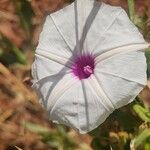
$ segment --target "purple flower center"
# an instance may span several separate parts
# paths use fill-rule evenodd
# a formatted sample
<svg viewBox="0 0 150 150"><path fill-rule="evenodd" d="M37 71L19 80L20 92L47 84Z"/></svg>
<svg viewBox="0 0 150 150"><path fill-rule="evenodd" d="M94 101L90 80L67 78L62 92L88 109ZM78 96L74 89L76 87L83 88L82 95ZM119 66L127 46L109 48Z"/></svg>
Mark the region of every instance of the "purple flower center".
<svg viewBox="0 0 150 150"><path fill-rule="evenodd" d="M93 56L90 54L85 54L78 56L74 59L74 63L72 67L72 71L74 75L78 77L80 80L85 79L89 77L90 77L90 75L94 73L95 63L94 56Z"/></svg>

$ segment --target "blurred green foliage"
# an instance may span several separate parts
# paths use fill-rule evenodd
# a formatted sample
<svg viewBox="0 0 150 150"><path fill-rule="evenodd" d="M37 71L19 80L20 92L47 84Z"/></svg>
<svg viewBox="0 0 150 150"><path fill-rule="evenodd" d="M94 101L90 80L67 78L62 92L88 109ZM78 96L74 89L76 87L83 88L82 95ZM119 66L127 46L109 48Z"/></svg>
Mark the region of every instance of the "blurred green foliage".
<svg viewBox="0 0 150 150"><path fill-rule="evenodd" d="M0 60L5 64L11 64L17 62L25 65L27 64L27 60L25 55L14 43L1 33L0 36L0 50L1 48Z"/></svg>
<svg viewBox="0 0 150 150"><path fill-rule="evenodd" d="M72 150L76 148L77 146L74 140L70 138L67 134L67 132L64 127L60 125L56 126L56 129L58 130L54 131L52 129L52 132L49 128L43 127L42 126L29 122L25 122L24 125L27 129L31 131L40 135L41 135L42 139L42 141L46 143L52 148L59 150Z"/></svg>
<svg viewBox="0 0 150 150"><path fill-rule="evenodd" d="M20 27L23 29L26 37L25 45L22 45L21 48L18 48L13 41L8 38L1 33L0 34L0 61L6 65L11 65L9 64L17 63L17 62L25 65L27 64L26 51L27 48L33 50L34 48L32 43L33 31L33 25L32 20L34 16L34 12L32 6L31 7L31 2L27 0L13 0L14 5L16 12L17 17L18 15Z"/></svg>
<svg viewBox="0 0 150 150"><path fill-rule="evenodd" d="M31 5L30 1L24 0L19 1L21 0L13 0L16 10L16 14L17 13L19 17L20 23L22 27L25 31L26 35L27 33L27 37L29 40L32 36L32 17L34 16L34 12Z"/></svg>

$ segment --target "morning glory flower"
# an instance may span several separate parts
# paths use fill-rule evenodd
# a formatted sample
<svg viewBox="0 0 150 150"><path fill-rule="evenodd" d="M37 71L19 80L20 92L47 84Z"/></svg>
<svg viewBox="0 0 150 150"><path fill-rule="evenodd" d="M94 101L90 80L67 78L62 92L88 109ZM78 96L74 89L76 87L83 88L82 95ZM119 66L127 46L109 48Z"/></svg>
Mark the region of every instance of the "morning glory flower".
<svg viewBox="0 0 150 150"><path fill-rule="evenodd" d="M50 119L56 123L64 124L82 133L86 133L94 129L104 122L107 117L116 109L128 104L133 101L146 84L147 79L146 74L146 60L144 55L144 51L148 46L139 31L132 23L123 9L119 7L115 7L92 0L76 0L74 3L62 9L47 16L39 41L35 54L35 60L32 67L32 72L34 81L33 86L37 91L40 97L40 101L48 113Z"/></svg>

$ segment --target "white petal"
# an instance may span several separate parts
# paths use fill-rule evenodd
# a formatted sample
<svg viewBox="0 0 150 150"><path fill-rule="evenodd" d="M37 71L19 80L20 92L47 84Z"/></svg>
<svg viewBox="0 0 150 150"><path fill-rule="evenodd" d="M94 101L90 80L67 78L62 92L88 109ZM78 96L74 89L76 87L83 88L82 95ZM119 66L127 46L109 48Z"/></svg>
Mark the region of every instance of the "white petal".
<svg viewBox="0 0 150 150"><path fill-rule="evenodd" d="M108 111L104 106L102 103L103 101L103 97L98 95L95 90L91 84L91 80L94 85L94 81L93 83L92 79L88 78L87 80L82 80L83 96L84 94L83 100L82 98L79 102L79 106L80 110L79 117L80 129L80 133L85 133L89 132L97 127L102 123L105 121L105 120L109 115L112 111Z"/></svg>
<svg viewBox="0 0 150 150"><path fill-rule="evenodd" d="M106 74L102 72L99 73L95 73L96 76L99 82L99 83L107 95L110 100L111 100L115 107L115 108L119 108L125 105L126 105L134 100L134 99L140 92L144 87L145 86L136 82L127 80L123 78L109 74Z"/></svg>
<svg viewBox="0 0 150 150"><path fill-rule="evenodd" d="M127 79L125 80L136 82L140 84L145 85L147 80L146 73L147 68L145 54L144 56L144 52L140 51L135 51L137 52L130 52L130 53L114 55L114 56L107 59L98 63L96 66L95 72L99 72L100 73L102 72L106 74L107 77L107 73L108 74L122 78Z"/></svg>
<svg viewBox="0 0 150 150"><path fill-rule="evenodd" d="M93 0L80 0L76 0L75 2L68 6L48 16L45 23L43 30L41 34L39 44L37 49L42 50L50 51L59 55L60 56L70 57L71 53L71 50L74 54L77 50L83 51L92 52L96 54L98 53L102 53L110 49L125 45L133 44L138 43L145 43L144 39L136 27L132 24L124 10L119 7L112 7L112 6L97 2Z"/></svg>
<svg viewBox="0 0 150 150"><path fill-rule="evenodd" d="M94 0L76 0L75 2L59 11L56 12L50 15L61 36L62 36L64 40L73 52L74 49L78 49L82 47L85 40L87 31L89 30L90 24L91 23L93 22L91 11L91 9L93 14L95 11L93 8L93 6L95 2Z"/></svg>
<svg viewBox="0 0 150 150"><path fill-rule="evenodd" d="M98 96L99 96L101 103L106 109L108 112L112 112L115 108L113 105L113 104L109 98L108 98L106 94L103 90L98 82L98 81L95 76L96 75L91 75L88 80L91 86L97 95Z"/></svg>
<svg viewBox="0 0 150 150"><path fill-rule="evenodd" d="M50 119L54 121L53 122L67 125L76 130L79 131L79 112L81 108L79 106L79 101L81 101L80 98L82 98L82 88L81 84L79 80L78 79L74 85L73 85L63 93L62 94L58 99L55 104L49 112ZM61 86L63 86L62 84Z"/></svg>
<svg viewBox="0 0 150 150"><path fill-rule="evenodd" d="M32 65L32 75L34 79L33 84L42 79L49 76L53 75L64 74L70 71L70 69L59 63L54 61L42 56L36 55L35 59Z"/></svg>
<svg viewBox="0 0 150 150"><path fill-rule="evenodd" d="M73 64L74 63L70 60L66 58L61 56L61 57L57 55L47 51L41 50L36 50L36 54L34 55L38 56L42 56L40 57L46 58L53 61L58 63L64 66L65 67L71 68L71 67Z"/></svg>
<svg viewBox="0 0 150 150"><path fill-rule="evenodd" d="M87 133L95 128L105 121L105 120L113 110L127 104L133 100L142 89L146 83L146 62L144 52L137 50L142 50L146 47L136 47L134 52L130 52L127 50L128 46L132 46L136 44L146 44L142 36L137 29L131 22L124 11L120 8L116 7L112 7L108 5L99 3L93 0L76 0L75 2L61 10L49 15L46 20L43 30L40 36L39 44L36 51L36 56L32 69L34 80L35 78L33 87L36 88L41 98L43 104L49 113L50 119L55 122L67 125L82 133ZM96 57L96 67L94 71L94 75L92 75L87 79L81 81L75 78L70 71L71 59L78 50L81 51L93 52ZM124 53L125 49L129 52Z"/></svg>
<svg viewBox="0 0 150 150"><path fill-rule="evenodd" d="M90 15L93 16L91 20L87 20L86 24L88 24L85 26L89 26L89 27L86 39L86 43L88 43L88 47L87 51L91 52L95 52L95 50L101 43L102 45L105 43L101 42L105 39L104 35L111 26L120 12L120 7L113 7L109 5L105 5L107 4L96 2L93 8L93 13L92 11ZM101 49L98 49L99 53ZM116 40L115 42L117 42ZM108 46L108 43L107 44Z"/></svg>
<svg viewBox="0 0 150 150"><path fill-rule="evenodd" d="M43 29L40 35L39 42L38 47L37 45L37 50L43 50L48 52L53 53L59 56L62 56L68 58L72 55L72 52L71 52L69 47L68 46L65 42L63 38L60 34L58 30L50 16L47 16L45 23L43 27Z"/></svg>
<svg viewBox="0 0 150 150"><path fill-rule="evenodd" d="M114 9L114 7L111 8L110 6L106 5L102 11L103 21L101 19L101 26L105 26L106 28L100 35L97 41L95 41L95 45L96 46L92 45L93 49L93 53L97 54L98 53L102 53L107 51L118 47L132 44L145 43L145 41L143 38L142 34L139 32L137 27L131 22L126 13L123 9L119 8ZM109 13L116 14L115 19L112 17L106 16L106 14L111 14ZM98 21L94 22L97 23ZM107 20L110 20L110 23L109 21ZM109 24L107 23L109 22Z"/></svg>
<svg viewBox="0 0 150 150"><path fill-rule="evenodd" d="M75 84L62 94L57 101L51 111L50 115L50 119L54 120L54 122L68 125L73 128L79 132L83 134L88 132L94 129L102 123L108 116L111 112L108 112L104 107L101 102L101 98L95 93L94 89L93 89L88 81L89 80L82 80L82 85L79 79Z"/></svg>
<svg viewBox="0 0 150 150"><path fill-rule="evenodd" d="M73 74L67 73L69 74L60 73L60 74L44 77L34 84L34 87L38 92L43 101L43 104L48 111L51 111L53 107L57 101L71 86L75 85L75 84L78 80L73 77Z"/></svg>
<svg viewBox="0 0 150 150"><path fill-rule="evenodd" d="M54 13L53 13L49 16L53 21L53 23L57 29L58 33L59 31L59 37L61 34L61 36L66 44L72 52L74 48L76 43L75 44L76 39L76 35L75 32L76 34L75 27L75 23L74 19L75 21L74 8L74 3L70 5Z"/></svg>
<svg viewBox="0 0 150 150"><path fill-rule="evenodd" d="M96 59L95 58L96 64L107 59L111 57L114 57L116 55L124 54L136 51L144 51L148 48L150 44L149 43L146 43L142 44L131 44L123 46L117 47L119 48L111 49L110 50L105 52L101 54L101 53L95 55Z"/></svg>

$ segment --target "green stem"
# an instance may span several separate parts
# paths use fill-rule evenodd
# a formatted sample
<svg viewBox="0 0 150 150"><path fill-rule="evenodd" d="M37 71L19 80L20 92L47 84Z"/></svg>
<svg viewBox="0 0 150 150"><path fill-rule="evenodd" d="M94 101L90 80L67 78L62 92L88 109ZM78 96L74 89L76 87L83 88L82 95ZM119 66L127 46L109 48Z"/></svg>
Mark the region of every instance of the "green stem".
<svg viewBox="0 0 150 150"><path fill-rule="evenodd" d="M128 8L129 16L132 22L133 21L134 23L135 11L135 1L133 0L128 0Z"/></svg>
<svg viewBox="0 0 150 150"><path fill-rule="evenodd" d="M148 110L141 106L137 104L136 103L133 107L133 109L144 122L150 122L150 112Z"/></svg>
<svg viewBox="0 0 150 150"><path fill-rule="evenodd" d="M18 61L23 64L27 64L27 61L25 55L15 46L13 46L12 49L13 53L15 54Z"/></svg>

